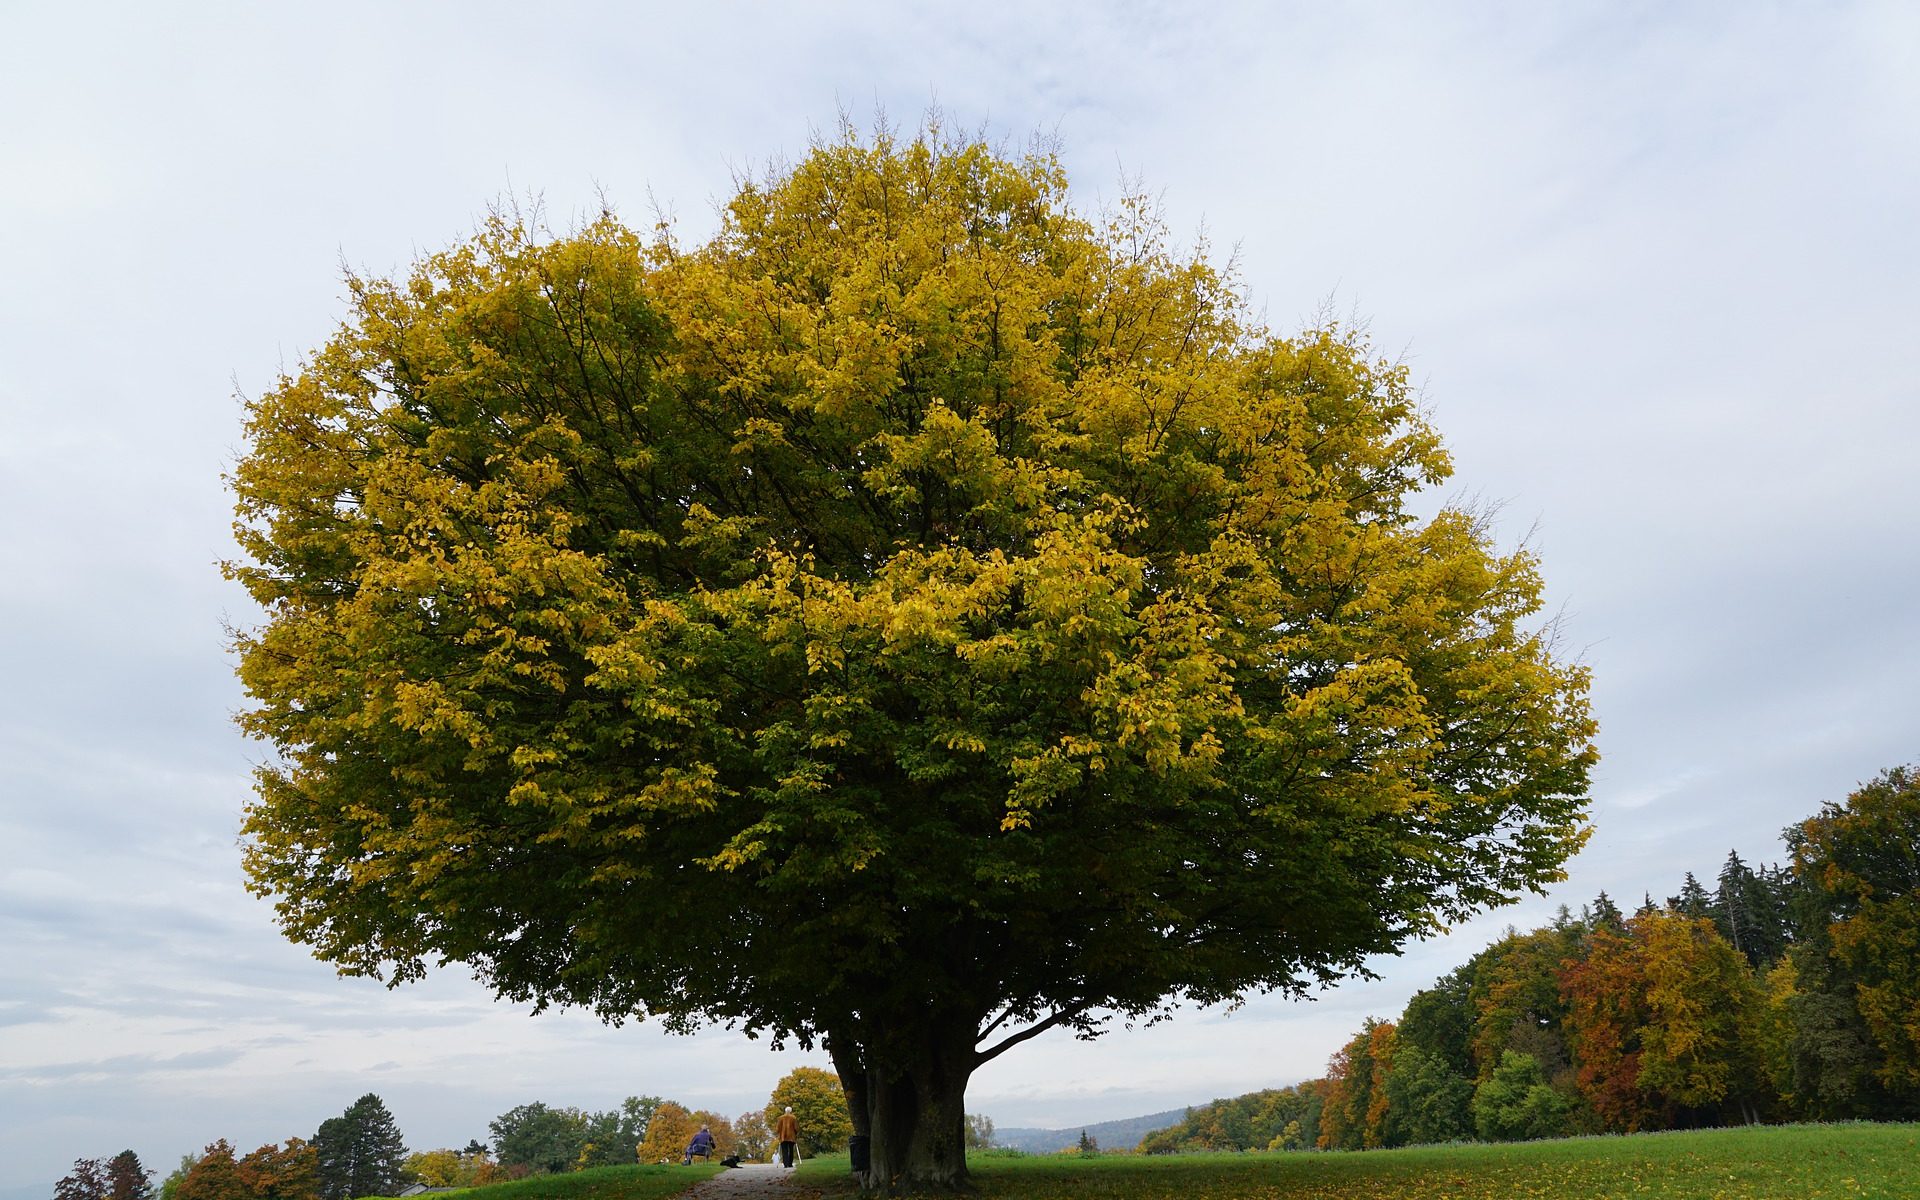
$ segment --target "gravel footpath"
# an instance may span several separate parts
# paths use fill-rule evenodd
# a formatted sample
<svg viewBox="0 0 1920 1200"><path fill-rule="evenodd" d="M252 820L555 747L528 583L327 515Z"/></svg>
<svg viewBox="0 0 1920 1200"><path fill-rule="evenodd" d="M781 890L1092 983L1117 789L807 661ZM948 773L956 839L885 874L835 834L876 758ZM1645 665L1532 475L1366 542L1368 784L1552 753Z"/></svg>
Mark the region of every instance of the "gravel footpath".
<svg viewBox="0 0 1920 1200"><path fill-rule="evenodd" d="M724 1200L735 1197L789 1197L795 1200L819 1194L814 1189L796 1184L791 1171L770 1163L755 1163L727 1170L690 1188L684 1195L695 1200Z"/></svg>

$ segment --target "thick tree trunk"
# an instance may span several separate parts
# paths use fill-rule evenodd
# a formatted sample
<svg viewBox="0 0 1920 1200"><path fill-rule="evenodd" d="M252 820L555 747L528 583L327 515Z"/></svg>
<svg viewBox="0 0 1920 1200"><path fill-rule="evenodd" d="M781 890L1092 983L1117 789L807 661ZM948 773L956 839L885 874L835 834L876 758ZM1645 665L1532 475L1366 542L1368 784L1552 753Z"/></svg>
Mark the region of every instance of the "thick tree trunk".
<svg viewBox="0 0 1920 1200"><path fill-rule="evenodd" d="M869 1138L869 1165L859 1182L866 1193L884 1195L970 1190L965 1157L965 1090L976 1062L973 1022L959 1028L926 1031L905 1065L880 1065L866 1054L849 1049L844 1039L829 1039L829 1048L848 1100L855 1135Z"/></svg>

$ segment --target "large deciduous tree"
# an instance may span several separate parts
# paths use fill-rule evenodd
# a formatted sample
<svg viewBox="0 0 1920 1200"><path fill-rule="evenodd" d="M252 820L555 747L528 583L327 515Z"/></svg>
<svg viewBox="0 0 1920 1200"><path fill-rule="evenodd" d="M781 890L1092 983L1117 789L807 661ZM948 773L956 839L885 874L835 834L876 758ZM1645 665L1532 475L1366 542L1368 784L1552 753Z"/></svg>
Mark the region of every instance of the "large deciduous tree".
<svg viewBox="0 0 1920 1200"><path fill-rule="evenodd" d="M488 1185L495 1181L496 1165L483 1150L477 1152L441 1148L409 1154L403 1164L406 1175L428 1188L461 1189ZM630 1153L625 1161L631 1161Z"/></svg>
<svg viewBox="0 0 1920 1200"><path fill-rule="evenodd" d="M186 1173L174 1192L178 1200L254 1200L252 1189L242 1175L232 1145L223 1138L207 1146L203 1154Z"/></svg>
<svg viewBox="0 0 1920 1200"><path fill-rule="evenodd" d="M842 1082L831 1072L813 1066L801 1066L793 1069L775 1085L763 1114L769 1128L775 1128L783 1110L791 1106L797 1121L799 1132L798 1150L803 1158L838 1152L846 1148L853 1124Z"/></svg>
<svg viewBox="0 0 1920 1200"><path fill-rule="evenodd" d="M1477 1133L1483 1141L1529 1140L1566 1136L1575 1101L1549 1084L1539 1063L1532 1056L1509 1049L1501 1051L1500 1060L1491 1073L1477 1086L1471 1105Z"/></svg>
<svg viewBox="0 0 1920 1200"><path fill-rule="evenodd" d="M572 1169L581 1158L588 1139L588 1119L576 1108L553 1108L541 1101L517 1106L496 1118L489 1124L495 1156L502 1168L518 1168L538 1173L557 1173ZM632 1147L623 1148L620 1164L631 1161ZM648 1112L649 1120L658 1106Z"/></svg>
<svg viewBox="0 0 1920 1200"><path fill-rule="evenodd" d="M1801 1033L1813 1059L1872 1064L1873 1085L1847 1088L1859 1113L1908 1119L1920 1113L1920 767L1892 767L1856 790L1844 803L1826 803L1818 814L1786 832L1800 886L1806 949L1800 957L1802 1004ZM1804 1090L1814 1095L1829 1090L1824 1063Z"/></svg>
<svg viewBox="0 0 1920 1200"><path fill-rule="evenodd" d="M75 1161L73 1170L56 1182L54 1190L54 1200L105 1200L112 1190L106 1160L81 1158Z"/></svg>
<svg viewBox="0 0 1920 1200"><path fill-rule="evenodd" d="M1635 918L1635 930L1598 927L1591 933L1585 955L1567 961L1559 980L1567 1005L1566 1030L1574 1052L1577 1089L1607 1131L1629 1133L1660 1126L1671 1115L1664 1111L1663 1099L1641 1086L1642 1039L1650 1020L1645 955L1635 932L1647 922L1663 919L1653 914Z"/></svg>
<svg viewBox="0 0 1920 1200"><path fill-rule="evenodd" d="M246 819L251 886L276 898L283 930L347 972L415 979L430 961L464 961L503 996L689 1026L712 1020L828 1049L872 1154L871 1186L964 1183L964 1088L978 1066L1034 1035L1269 990L1296 993L1362 968L1364 958L1551 880L1581 840L1592 731L1582 670L1552 656L1533 557L1499 551L1474 513L1409 502L1450 468L1400 369L1335 328L1282 337L1259 324L1232 276L1171 248L1150 206L1128 197L1100 217L1075 211L1058 161L1040 150L1015 159L935 133L848 135L737 191L704 244L630 232L610 217L552 237L507 214L398 279L351 278L352 315L301 370L249 404L246 452L234 471L243 555L230 566L265 611L237 640L251 732L277 745Z"/></svg>
<svg viewBox="0 0 1920 1200"><path fill-rule="evenodd" d="M1392 1070L1395 1051L1395 1026L1368 1019L1363 1029L1331 1058L1327 1079L1329 1086L1323 1111L1319 1145L1324 1149L1366 1149L1382 1147L1389 1099L1386 1083Z"/></svg>
<svg viewBox="0 0 1920 1200"><path fill-rule="evenodd" d="M239 1177L255 1200L320 1200L318 1152L313 1144L295 1136L283 1144L271 1143L260 1147L239 1160L236 1165Z"/></svg>
<svg viewBox="0 0 1920 1200"><path fill-rule="evenodd" d="M742 1158L757 1162L767 1158L775 1142L762 1111L754 1110L739 1114L732 1123L736 1139L736 1149Z"/></svg>
<svg viewBox="0 0 1920 1200"><path fill-rule="evenodd" d="M680 1158L698 1126L695 1114L677 1102L666 1100L656 1106L643 1139L636 1148L638 1160L643 1164L649 1164L674 1161Z"/></svg>
<svg viewBox="0 0 1920 1200"><path fill-rule="evenodd" d="M659 1096L627 1096L619 1109L587 1114L585 1122L585 1143L578 1161L582 1167L626 1165L634 1162L636 1148L645 1136L653 1113L662 1101Z"/></svg>
<svg viewBox="0 0 1920 1200"><path fill-rule="evenodd" d="M1476 956L1469 997L1474 1008L1473 1051L1477 1082L1483 1082L1504 1063L1504 1051L1512 1050L1531 1058L1549 1081L1555 1081L1568 1069L1568 1055L1563 1032L1567 1006L1558 981L1563 962L1578 951L1581 934L1577 927L1558 922L1523 934L1512 931Z"/></svg>
<svg viewBox="0 0 1920 1200"><path fill-rule="evenodd" d="M1710 920L1676 912L1637 918L1633 927L1645 985L1647 1020L1640 1033L1639 1087L1689 1109L1736 1109L1751 1122L1760 1075L1755 1035L1765 999L1746 959L1720 936Z"/></svg>

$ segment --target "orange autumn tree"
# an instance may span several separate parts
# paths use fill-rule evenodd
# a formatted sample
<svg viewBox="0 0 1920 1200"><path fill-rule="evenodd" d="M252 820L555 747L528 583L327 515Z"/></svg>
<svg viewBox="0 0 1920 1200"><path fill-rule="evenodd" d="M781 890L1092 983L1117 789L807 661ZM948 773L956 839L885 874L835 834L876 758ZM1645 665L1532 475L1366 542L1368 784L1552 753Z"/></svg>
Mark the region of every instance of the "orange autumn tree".
<svg viewBox="0 0 1920 1200"><path fill-rule="evenodd" d="M1321 1115L1317 1145L1323 1149L1351 1149L1376 1148L1384 1144L1383 1137L1389 1110L1389 1093L1386 1082L1391 1070L1395 1030L1393 1023L1369 1020L1356 1036L1338 1051L1329 1062L1326 1097Z"/></svg>
<svg viewBox="0 0 1920 1200"><path fill-rule="evenodd" d="M1393 1065L1396 1042L1396 1026L1382 1021L1368 1031L1368 1054L1370 1071L1369 1094L1364 1114L1363 1147L1377 1148L1385 1144L1385 1131L1388 1117L1390 1093L1387 1084Z"/></svg>
<svg viewBox="0 0 1920 1200"><path fill-rule="evenodd" d="M222 1138L207 1146L203 1154L187 1171L174 1189L174 1200L255 1200L251 1183L241 1175L233 1148L226 1139Z"/></svg>
<svg viewBox="0 0 1920 1200"><path fill-rule="evenodd" d="M1363 1113L1364 1101L1357 1096L1368 1037L1364 1031L1336 1050L1329 1060L1325 1077L1326 1089L1316 1144L1317 1149L1359 1149L1363 1118L1355 1119L1356 1101Z"/></svg>
<svg viewBox="0 0 1920 1200"><path fill-rule="evenodd" d="M1584 957L1570 960L1559 978L1568 1007L1566 1030L1573 1047L1578 1090L1608 1131L1627 1132L1670 1125L1679 1110L1727 1110L1747 1120L1757 1117L1763 1059L1758 1031L1765 1027L1765 999L1746 959L1722 937L1709 919L1667 910L1645 912L1627 921L1623 932L1596 928Z"/></svg>
<svg viewBox="0 0 1920 1200"><path fill-rule="evenodd" d="M319 1160L316 1147L302 1138L294 1137L281 1144L268 1144L260 1147L239 1160L236 1166L239 1177L259 1200L319 1200Z"/></svg>
<svg viewBox="0 0 1920 1200"><path fill-rule="evenodd" d="M1661 1106L1641 1087L1641 1035L1649 1019L1646 997L1647 986L1640 948L1629 930L1595 929L1585 956L1569 960L1559 979L1569 1009L1565 1025L1576 1063L1576 1088L1608 1132L1632 1132L1665 1124Z"/></svg>
<svg viewBox="0 0 1920 1200"><path fill-rule="evenodd" d="M731 1120L712 1110L696 1110L692 1115L694 1127L706 1126L714 1140L714 1153L716 1157L724 1157L735 1153L738 1148L738 1138Z"/></svg>

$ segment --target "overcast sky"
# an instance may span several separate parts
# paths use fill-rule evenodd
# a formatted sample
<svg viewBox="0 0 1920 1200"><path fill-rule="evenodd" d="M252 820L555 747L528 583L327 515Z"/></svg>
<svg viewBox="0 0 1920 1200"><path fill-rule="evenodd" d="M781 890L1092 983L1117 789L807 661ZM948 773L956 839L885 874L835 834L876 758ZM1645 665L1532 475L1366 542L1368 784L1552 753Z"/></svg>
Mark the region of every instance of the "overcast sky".
<svg viewBox="0 0 1920 1200"><path fill-rule="evenodd" d="M638 224L656 199L698 237L738 171L797 154L843 110L914 123L929 102L1000 137L1054 131L1087 206L1135 174L1160 191L1175 226L1232 248L1274 325L1297 327L1326 306L1367 319L1380 350L1409 360L1458 464L1450 492L1499 501L1508 543L1533 532L1568 645L1592 666L1604 758L1593 787L1596 835L1553 896L1497 912L1310 1004L1258 1001L1088 1043L1050 1034L978 1074L968 1104L1003 1125L1080 1125L1313 1077L1367 1014L1385 1016L1512 923L1526 928L1605 889L1625 904L1713 874L1728 850L1773 862L1780 829L1888 766L1920 758L1920 261L1920 8L1907 4L1228 5L696 4L6 5L0 49L0 1041L0 1200L43 1200L74 1158L134 1149L159 1172L218 1136L244 1149L313 1131L367 1090L383 1095L416 1150L486 1138L489 1119L525 1101L603 1109L640 1092L739 1113L799 1061L721 1029L689 1038L506 1006L454 971L399 992L336 977L279 936L242 884L235 837L257 749L229 723L241 701L222 627L253 617L214 565L231 551L224 471L238 454L240 405L323 340L344 314L341 263L388 274L464 235L499 196L537 191L560 223L606 198Z"/></svg>

